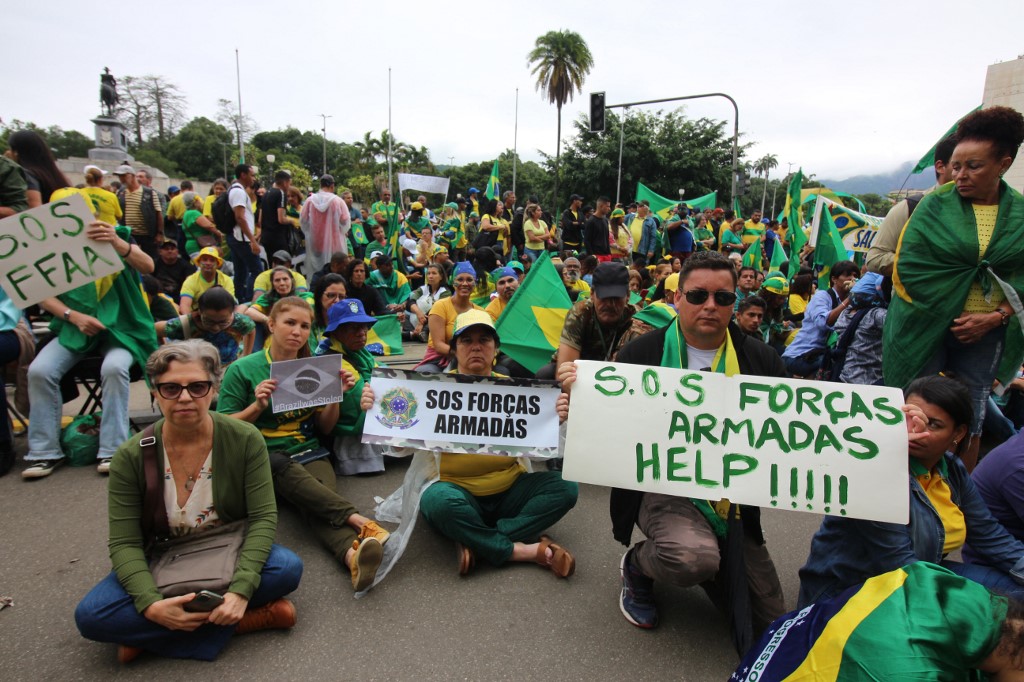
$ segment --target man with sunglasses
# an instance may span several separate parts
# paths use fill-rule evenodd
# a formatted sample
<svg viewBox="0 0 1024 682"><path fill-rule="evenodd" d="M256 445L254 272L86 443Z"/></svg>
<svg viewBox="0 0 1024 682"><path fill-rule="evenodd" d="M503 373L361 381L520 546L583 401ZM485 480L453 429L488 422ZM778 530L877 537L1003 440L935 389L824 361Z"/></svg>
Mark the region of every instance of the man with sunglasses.
<svg viewBox="0 0 1024 682"><path fill-rule="evenodd" d="M620 610L629 622L644 629L657 626L658 616L653 591L656 580L682 587L702 586L716 604L729 604L728 572L720 550L727 538L714 529L727 526L715 520L728 511L728 503L613 488L610 499L614 537L628 547L635 524L648 538L629 549L621 560ZM737 275L728 258L717 252L697 252L683 263L674 300L678 313L675 323L648 333L628 343L618 353L616 362L748 375L783 377L786 371L778 355L765 344L745 334L732 320ZM764 542L758 508L741 506L743 557L729 556L728 561L744 561L750 595L750 612L737 615L752 622L754 636L785 611L781 586ZM560 366L558 376L567 390L575 378L575 366Z"/></svg>

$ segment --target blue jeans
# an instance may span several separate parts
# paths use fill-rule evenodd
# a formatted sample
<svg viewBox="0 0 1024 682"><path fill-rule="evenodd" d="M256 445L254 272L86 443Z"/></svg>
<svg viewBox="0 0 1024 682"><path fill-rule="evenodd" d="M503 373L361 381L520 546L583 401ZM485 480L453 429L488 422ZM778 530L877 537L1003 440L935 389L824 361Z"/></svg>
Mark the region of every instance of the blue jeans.
<svg viewBox="0 0 1024 682"><path fill-rule="evenodd" d="M544 249L537 250L528 248L524 248L523 252L528 255L532 258L533 262L536 262L545 251Z"/></svg>
<svg viewBox="0 0 1024 682"><path fill-rule="evenodd" d="M132 599L112 572L90 591L79 604L75 612L76 624L83 637L96 641L137 647L164 657L213 661L234 633L235 626L221 626L206 624L191 632L170 630L149 620L137 610ZM249 602L248 609L257 608L291 593L298 586L303 570L302 560L290 550L274 544L263 567L260 583Z"/></svg>
<svg viewBox="0 0 1024 682"><path fill-rule="evenodd" d="M28 378L30 406L27 461L57 460L65 457L60 447L61 419L63 406L60 389L61 378L78 362L88 356L67 350L55 339L43 347L29 367ZM132 355L124 348L108 345L103 348L103 359L101 368L103 417L100 426L98 459L111 458L117 449L129 436L129 421L128 417L130 384L129 372L133 362Z"/></svg>
<svg viewBox="0 0 1024 682"><path fill-rule="evenodd" d="M946 371L954 372L961 381L968 386L973 412L973 418L970 430L972 437L981 434L989 396L1001 359L1006 331L1006 327L997 327L989 332L978 341L971 344L960 343L951 332L947 331L943 341L918 376L930 376Z"/></svg>
<svg viewBox="0 0 1024 682"><path fill-rule="evenodd" d="M1009 574L992 567L953 561L943 561L941 565L960 576L982 585L993 592L1019 600L1024 599L1024 586L1016 582Z"/></svg>
<svg viewBox="0 0 1024 682"><path fill-rule="evenodd" d="M234 282L236 299L240 303L249 303L252 298L254 280L262 270L262 264L258 255L252 253L249 242L236 240L232 233L228 232L226 237L231 253L231 260L234 266Z"/></svg>

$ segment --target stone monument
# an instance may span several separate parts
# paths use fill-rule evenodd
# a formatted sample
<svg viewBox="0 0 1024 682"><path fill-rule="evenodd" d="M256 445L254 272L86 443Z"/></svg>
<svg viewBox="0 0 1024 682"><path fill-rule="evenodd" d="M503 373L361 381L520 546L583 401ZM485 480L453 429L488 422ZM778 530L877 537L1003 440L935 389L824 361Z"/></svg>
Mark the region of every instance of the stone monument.
<svg viewBox="0 0 1024 682"><path fill-rule="evenodd" d="M128 139L127 131L122 123L115 118L114 113L119 99L116 79L105 66L101 79L100 97L101 105L101 114L92 120L95 127L95 147L90 149L88 153L89 158L93 160L104 160L122 162L134 160L127 150Z"/></svg>

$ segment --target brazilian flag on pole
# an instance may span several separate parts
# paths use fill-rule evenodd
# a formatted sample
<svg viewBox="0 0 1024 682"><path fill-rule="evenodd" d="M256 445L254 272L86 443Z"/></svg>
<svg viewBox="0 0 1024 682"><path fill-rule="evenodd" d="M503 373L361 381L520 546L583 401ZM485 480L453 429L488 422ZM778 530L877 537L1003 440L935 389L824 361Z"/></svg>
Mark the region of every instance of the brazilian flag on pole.
<svg viewBox="0 0 1024 682"><path fill-rule="evenodd" d="M790 242L790 260L788 273L790 282L798 275L800 267L800 254L806 244L807 240L803 230L803 222L801 212L802 174L802 168L800 168L790 181L788 189L786 206L784 212L787 218L788 228L787 234Z"/></svg>
<svg viewBox="0 0 1024 682"><path fill-rule="evenodd" d="M403 274L409 274L405 264L404 252L402 247L403 233L397 205L395 210L387 212L388 218L387 241L389 245L390 254L396 271Z"/></svg>
<svg viewBox="0 0 1024 682"><path fill-rule="evenodd" d="M496 328L501 340L501 350L529 370L534 373L550 361L559 344L560 337L565 318L572 305L563 283L550 259L550 253L545 251L535 263L497 321Z"/></svg>
<svg viewBox="0 0 1024 682"><path fill-rule="evenodd" d="M490 177L485 192L485 196L489 199L499 199L501 193L499 179L499 161L496 159L493 165Z"/></svg>
<svg viewBox="0 0 1024 682"><path fill-rule="evenodd" d="M733 210L736 218L742 218L742 215L740 206L740 202L738 197L734 197L733 202Z"/></svg>
<svg viewBox="0 0 1024 682"><path fill-rule="evenodd" d="M769 267L769 271L781 271L781 265L789 260L781 241L782 240L777 240L774 244Z"/></svg>
<svg viewBox="0 0 1024 682"><path fill-rule="evenodd" d="M669 218L673 209L681 202L675 199L671 199L659 195L638 181L636 195L636 202L647 200L650 206L651 212L659 216L663 221ZM717 191L706 195L692 199L684 199L682 203L686 203L689 207L700 209L716 207Z"/></svg>
<svg viewBox="0 0 1024 682"><path fill-rule="evenodd" d="M820 269L818 280L818 290L827 290L830 286L830 276L831 268L836 262L847 259L847 250L829 211L823 207L821 213L816 245L814 253L814 262L816 267Z"/></svg>
<svg viewBox="0 0 1024 682"><path fill-rule="evenodd" d="M755 268L757 270L761 270L761 243L759 239L757 239L748 246L743 255L742 260L742 266Z"/></svg>
<svg viewBox="0 0 1024 682"><path fill-rule="evenodd" d="M935 158L935 151L938 144L956 131L961 120L968 115L982 108L982 104L963 116L945 133L919 161L910 173L915 174L919 174L929 167L934 166Z"/></svg>

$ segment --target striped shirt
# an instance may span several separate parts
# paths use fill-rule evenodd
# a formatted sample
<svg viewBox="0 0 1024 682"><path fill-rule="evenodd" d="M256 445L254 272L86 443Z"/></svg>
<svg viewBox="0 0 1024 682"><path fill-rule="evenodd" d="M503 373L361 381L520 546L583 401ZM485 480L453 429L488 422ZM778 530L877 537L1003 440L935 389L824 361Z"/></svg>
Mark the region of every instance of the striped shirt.
<svg viewBox="0 0 1024 682"><path fill-rule="evenodd" d="M149 231L145 223L141 209L141 201L144 187L140 185L135 191L130 191L126 188L124 193L125 201L124 220L126 225L130 227L133 235L148 235ZM161 205L156 191L153 191L151 195L155 211L161 213Z"/></svg>

